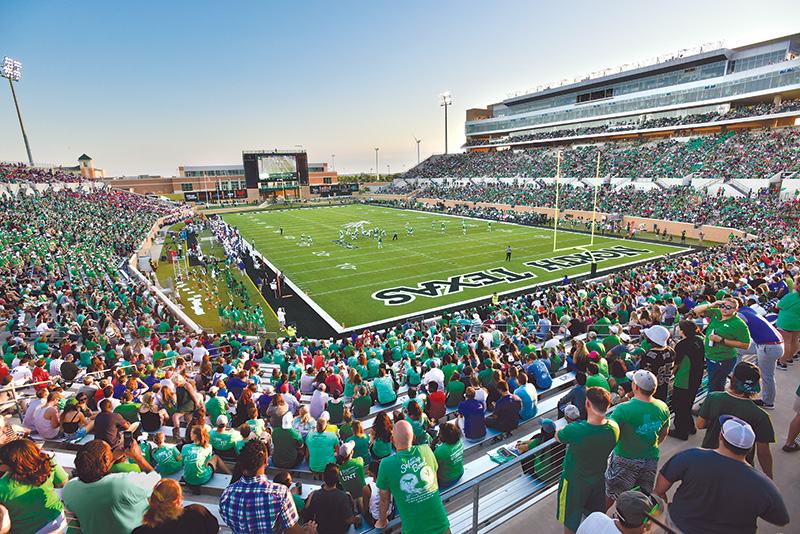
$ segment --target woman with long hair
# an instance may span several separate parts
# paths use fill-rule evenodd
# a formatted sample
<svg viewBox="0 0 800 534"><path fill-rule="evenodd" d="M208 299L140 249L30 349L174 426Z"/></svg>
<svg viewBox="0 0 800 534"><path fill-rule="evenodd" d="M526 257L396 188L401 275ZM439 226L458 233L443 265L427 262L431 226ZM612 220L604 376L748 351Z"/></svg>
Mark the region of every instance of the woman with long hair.
<svg viewBox="0 0 800 534"><path fill-rule="evenodd" d="M253 400L253 393L249 388L245 388L236 404L236 412L230 425L235 428L247 421L248 417L248 410L249 406L255 407L255 404Z"/></svg>
<svg viewBox="0 0 800 534"><path fill-rule="evenodd" d="M371 429L371 441L369 447L369 451L374 459L379 460L388 457L392 451L392 444L391 439L393 431L393 425L388 415L383 411L378 413Z"/></svg>
<svg viewBox="0 0 800 534"><path fill-rule="evenodd" d="M168 418L166 410L160 409L156 406L156 398L153 392L148 392L143 395L142 403L139 409L139 415L143 430L147 432L154 432L158 431Z"/></svg>
<svg viewBox="0 0 800 534"><path fill-rule="evenodd" d="M298 408L296 417L294 417L292 427L302 435L304 440L308 434L316 425L316 421L311 417L308 405L302 405Z"/></svg>
<svg viewBox="0 0 800 534"><path fill-rule="evenodd" d="M216 534L219 530L218 520L204 507L198 504L192 504L186 507L182 507L182 490L179 483L173 479L163 478L154 488L149 500L149 508L144 516L142 525L134 530L132 534L177 534L185 532L191 532L197 534Z"/></svg>
<svg viewBox="0 0 800 534"><path fill-rule="evenodd" d="M64 409L60 416L61 431L65 434L64 439L68 441L71 440L78 440L84 436L94 427L94 422L90 420L81 412L77 403L70 403L65 405Z"/></svg>
<svg viewBox="0 0 800 534"><path fill-rule="evenodd" d="M216 472L227 474L232 474L220 457L213 454L208 431L204 426L194 426L191 430L191 443L184 446L181 451L184 467L184 480L191 486L200 486L206 484Z"/></svg>
<svg viewBox="0 0 800 534"><path fill-rule="evenodd" d="M412 426L414 433L413 445L427 444L429 440L428 431L431 425L429 420L426 414L424 414L418 402L409 402L407 409L408 421Z"/></svg>
<svg viewBox="0 0 800 534"><path fill-rule="evenodd" d="M14 532L44 534L58 534L64 531L67 525L61 500L54 492L53 487L62 485L67 479L66 473L49 456L44 453L31 440L21 439L6 443L0 450L0 472L4 473L0 481L0 503L7 508Z"/></svg>
<svg viewBox="0 0 800 534"><path fill-rule="evenodd" d="M573 339L571 343L571 349L570 354L567 359L567 362L570 370L575 371L586 372L586 367L589 362L588 350L584 341L577 339Z"/></svg>

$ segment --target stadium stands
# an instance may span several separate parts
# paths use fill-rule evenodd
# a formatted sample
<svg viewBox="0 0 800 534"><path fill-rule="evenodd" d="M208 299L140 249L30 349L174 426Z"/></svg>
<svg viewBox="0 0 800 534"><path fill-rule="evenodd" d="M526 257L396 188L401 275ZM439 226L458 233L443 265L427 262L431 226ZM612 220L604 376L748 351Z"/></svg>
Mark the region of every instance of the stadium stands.
<svg viewBox="0 0 800 534"><path fill-rule="evenodd" d="M655 141L650 140L618 141L612 144L585 145L559 148L547 147L495 152L474 152L463 154L453 154L432 158L404 174L405 180L440 178L512 177L525 178L553 177L557 175L559 149L561 153L560 175L564 177L595 178L599 151L601 155L600 176L624 177L633 179L654 178L679 178L691 175L697 178L743 179L748 178L769 178L780 171L790 175L800 171L800 160L797 150L800 133L796 128L761 130L737 130L713 135Z"/></svg>
<svg viewBox="0 0 800 534"><path fill-rule="evenodd" d="M649 345L639 337L644 328L688 318L704 323L690 312L694 304L732 294L772 313L780 295L772 277L790 279L800 272L795 235L767 234L794 213L795 206L766 195L736 200L709 196L691 189L606 191L603 195L604 206L631 211L648 209L652 217L694 221L709 214L736 227L767 230L759 241L734 241L585 283L555 287L474 307L425 323L406 323L384 332L366 332L341 340L294 339L261 340L232 333L217 335L188 331L152 293L149 287L126 273L125 263L161 216L173 221L184 218L164 203L114 190L61 190L3 199L0 220L2 295L4 405L13 411L17 401L35 411L42 403L33 397L32 384L61 392L60 412L70 397L95 389L84 376L106 381L115 400L130 392L138 403L147 390L156 390L158 405L170 414L178 408L163 391L182 387L182 375L195 385L206 405L218 380L232 393L244 391L226 407L233 415L273 395L267 385L280 391L283 385L303 405L315 402L300 393L304 371L311 366L314 385L338 373L346 390L352 369L356 370L356 381L373 390L379 367L387 370L398 399L387 406L373 405L361 422L369 434L383 412L395 421L407 417L408 386L438 380L433 366L476 388L490 402L496 401L498 377L517 389L520 372L536 377L535 360L542 363L552 384L538 389L538 415L559 419L563 399L569 398L576 372L585 373L590 353L585 347L601 343L608 367L618 359L626 370L636 369ZM464 473L454 487L441 492L455 533L470 529L479 516L486 524L520 502L527 502L546 492L560 476L560 454L549 439L505 466L490 459L503 446L540 437L539 420L523 419L511 434L489 430L483 438L463 442ZM552 202L552 187L525 187L496 183L479 188L429 187L419 195L471 202L513 201L523 205ZM92 440L34 437L66 470L75 467L75 452ZM229 475L216 474L185 503L200 502L221 520L216 500L231 482ZM476 502L467 497L474 487L521 469L501 492L489 490ZM303 498L319 483L305 461L290 472L303 483ZM432 421L431 434L419 433L423 441L434 441L439 425L456 420L458 408L448 408L444 417ZM586 206L588 191L567 187L562 201L571 206ZM182 443L188 431L184 426L173 428L168 423L160 429L171 443ZM28 172L22 168L8 172L9 183L25 183ZM523 467L529 459L541 460L548 453L545 471ZM64 357L80 364L78 373L67 376ZM454 155L453 168L481 157ZM268 426L269 417L244 422L249 426ZM255 372L240 379L237 370L255 367ZM779 138L795 143L793 134L774 132ZM12 420L20 433L25 416ZM167 476L180 481L183 468ZM679 309L677 317L667 317L672 306ZM3 438L18 437L13 428ZM267 472L273 477L279 470L270 466ZM510 156L486 155L499 161ZM136 420L139 414L120 410ZM202 413L205 424L216 423ZM269 433L253 437L270 440ZM16 399L8 392L18 387Z"/></svg>

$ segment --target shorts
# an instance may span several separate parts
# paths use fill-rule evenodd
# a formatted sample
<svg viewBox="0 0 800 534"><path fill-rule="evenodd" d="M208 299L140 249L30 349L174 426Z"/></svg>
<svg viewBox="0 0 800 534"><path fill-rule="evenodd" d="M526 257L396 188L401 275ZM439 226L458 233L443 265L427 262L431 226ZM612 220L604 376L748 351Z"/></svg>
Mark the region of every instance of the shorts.
<svg viewBox="0 0 800 534"><path fill-rule="evenodd" d="M68 523L65 516L63 510L55 519L49 522L36 532L35 534L52 534L59 533L67 529Z"/></svg>
<svg viewBox="0 0 800 534"><path fill-rule="evenodd" d="M64 439L68 441L73 439L78 440L86 435L87 431L86 427L79 427L75 433L64 433Z"/></svg>
<svg viewBox="0 0 800 534"><path fill-rule="evenodd" d="M621 493L639 487L644 492L648 494L653 491L658 465L658 460L644 459L633 459L622 457L612 453L610 457L606 473L606 496L616 501Z"/></svg>
<svg viewBox="0 0 800 534"><path fill-rule="evenodd" d="M196 408L195 402L191 401L182 405L177 408L176 413L185 414L190 414L194 412Z"/></svg>
<svg viewBox="0 0 800 534"><path fill-rule="evenodd" d="M798 414L800 414L800 396L795 396L793 407L793 411Z"/></svg>
<svg viewBox="0 0 800 534"><path fill-rule="evenodd" d="M584 516L596 511L605 512L605 495L603 482L593 485L587 485L574 481L570 481L562 477L557 494L557 520L570 530L574 532L578 530Z"/></svg>

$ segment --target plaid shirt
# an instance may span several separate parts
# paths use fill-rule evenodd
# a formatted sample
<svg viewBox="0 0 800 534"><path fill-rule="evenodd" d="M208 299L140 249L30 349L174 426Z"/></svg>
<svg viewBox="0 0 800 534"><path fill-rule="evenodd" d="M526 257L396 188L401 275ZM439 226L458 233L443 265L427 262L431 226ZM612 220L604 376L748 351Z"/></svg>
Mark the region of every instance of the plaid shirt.
<svg viewBox="0 0 800 534"><path fill-rule="evenodd" d="M265 474L251 478L243 478L226 488L220 500L219 510L221 517L235 534L266 534L282 532L278 525L284 530L290 528L298 522L298 514L293 500L287 488L269 481Z"/></svg>

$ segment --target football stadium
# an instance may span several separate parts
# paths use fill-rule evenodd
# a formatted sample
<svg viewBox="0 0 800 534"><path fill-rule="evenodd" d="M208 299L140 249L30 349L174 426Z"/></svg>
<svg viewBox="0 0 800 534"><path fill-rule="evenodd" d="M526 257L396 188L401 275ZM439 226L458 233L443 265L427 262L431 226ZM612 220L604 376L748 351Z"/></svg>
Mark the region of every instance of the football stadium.
<svg viewBox="0 0 800 534"><path fill-rule="evenodd" d="M76 166L34 164L18 100L21 63L6 57L1 75L9 80L29 161L0 161L0 323L1 331L0 534L263 533L640 533L795 532L800 425L800 395L796 367L800 345L800 33L729 47L719 41L615 67L594 56L596 71L514 92L494 103L469 102L461 147L425 158L381 181L376 147L373 181L348 177L304 147L240 151L241 161L180 166L178 176L109 177L84 153Z"/></svg>

